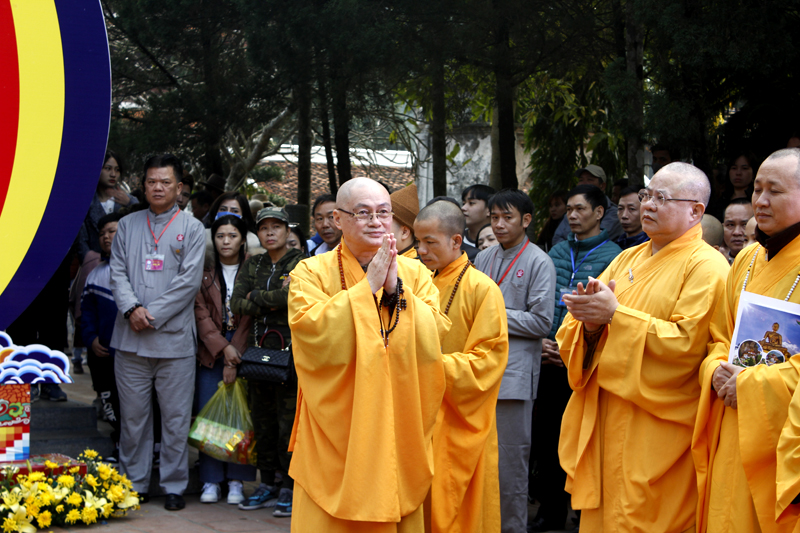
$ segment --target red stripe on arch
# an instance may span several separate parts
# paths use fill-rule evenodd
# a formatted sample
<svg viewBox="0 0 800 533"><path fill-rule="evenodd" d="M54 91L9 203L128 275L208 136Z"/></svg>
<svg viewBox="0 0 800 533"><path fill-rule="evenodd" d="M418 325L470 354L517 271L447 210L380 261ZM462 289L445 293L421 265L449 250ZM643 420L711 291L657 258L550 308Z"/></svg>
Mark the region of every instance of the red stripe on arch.
<svg viewBox="0 0 800 533"><path fill-rule="evenodd" d="M0 213L2 213L3 207L9 188L16 150L19 116L19 71L17 46L13 15L10 0L0 0L0 72L4 73L0 79Z"/></svg>

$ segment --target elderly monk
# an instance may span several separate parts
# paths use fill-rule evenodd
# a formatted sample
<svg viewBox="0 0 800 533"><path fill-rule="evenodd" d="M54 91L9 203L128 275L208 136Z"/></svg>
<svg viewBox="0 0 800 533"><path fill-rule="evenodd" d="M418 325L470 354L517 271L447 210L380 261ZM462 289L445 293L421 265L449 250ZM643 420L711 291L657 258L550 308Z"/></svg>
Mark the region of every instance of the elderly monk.
<svg viewBox="0 0 800 533"><path fill-rule="evenodd" d="M449 202L435 202L418 213L413 229L419 241L420 260L434 272L434 282L439 291L440 308L452 322L452 328L442 341L442 348L447 386L434 431L434 473L430 504L426 506L426 516L430 521L430 531L435 533L500 532L500 501L498 471L498 448L495 410L499 391L508 357L508 333L504 299L499 287L487 276L473 267L461 247L465 218L460 208Z"/></svg>
<svg viewBox="0 0 800 533"><path fill-rule="evenodd" d="M774 366L760 365L746 370L727 363L740 295L744 291L800 304L800 291L794 290L799 278L800 252L800 150L792 148L777 151L765 160L757 172L752 200L757 225L757 242L743 249L736 257L730 271L725 292L710 324L713 342L709 347L709 354L700 369L702 393L692 447L698 474L698 531L748 531L784 532L797 531L800 506L792 503L800 493L800 396L796 393L800 370L800 359L795 357Z"/></svg>
<svg viewBox="0 0 800 533"><path fill-rule="evenodd" d="M621 253L598 279L590 279L586 287L563 296L568 313L556 337L574 391L563 417L559 447L560 462L567 474L566 490L572 494L572 508L581 509L581 530L649 533L694 531L697 488L690 446L700 388L695 376L706 354L711 310L723 290L728 265L722 255L702 241L700 223L711 192L706 174L691 165L677 162L664 166L640 194L642 226L651 240Z"/></svg>
<svg viewBox="0 0 800 533"><path fill-rule="evenodd" d="M429 491L433 474L432 436L445 388L445 379L440 343L451 323L439 309L439 296L429 271L418 261L399 256L390 228L392 213L389 194L384 187L367 177L348 180L338 192L333 222L344 233L341 243L331 252L302 261L292 272L288 304L298 382L298 403L290 448L294 452L289 473L295 480L292 532L424 532L423 502Z"/></svg>

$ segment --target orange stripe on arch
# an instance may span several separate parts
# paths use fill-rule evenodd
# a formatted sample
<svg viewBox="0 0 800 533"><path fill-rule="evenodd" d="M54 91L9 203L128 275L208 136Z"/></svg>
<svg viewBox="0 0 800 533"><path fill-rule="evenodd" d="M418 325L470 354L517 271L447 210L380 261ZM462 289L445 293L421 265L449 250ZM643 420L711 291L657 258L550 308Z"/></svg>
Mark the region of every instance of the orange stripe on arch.
<svg viewBox="0 0 800 533"><path fill-rule="evenodd" d="M0 263L0 294L4 291L25 256L38 228L47 204L58 164L62 137L65 95L64 68L60 29L54 2L50 0L26 0L11 3L17 44L19 72L19 124L13 168L7 195L0 218L0 241L3 245L3 259Z"/></svg>

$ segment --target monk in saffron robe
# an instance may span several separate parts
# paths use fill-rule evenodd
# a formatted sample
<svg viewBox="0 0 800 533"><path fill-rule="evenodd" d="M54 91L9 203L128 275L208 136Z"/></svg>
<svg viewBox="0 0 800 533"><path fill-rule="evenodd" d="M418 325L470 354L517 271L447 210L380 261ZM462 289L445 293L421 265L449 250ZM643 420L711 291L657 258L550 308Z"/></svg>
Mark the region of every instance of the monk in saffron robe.
<svg viewBox="0 0 800 533"><path fill-rule="evenodd" d="M728 266L724 257L702 240L700 223L710 195L709 179L699 169L684 163L672 163L659 170L646 189L640 192L642 227L651 240L622 252L601 275L562 297L569 311L556 337L573 392L563 417L559 447L560 462L567 475L566 490L572 494L572 508L581 509L581 531L672 533L694 531L697 485L690 447L700 389L695 376L705 356L711 311L723 289Z"/></svg>
<svg viewBox="0 0 800 533"><path fill-rule="evenodd" d="M461 247L465 218L458 206L446 201L438 201L423 209L414 221L414 233L418 236L420 260L434 273L434 282L439 291L440 310L452 321L452 327L441 343L447 386L434 431L434 474L430 501L426 503L426 530L436 533L499 533L501 528L496 415L496 404L508 357L508 332L504 299L498 286L487 276L473 267Z"/></svg>
<svg viewBox="0 0 800 533"><path fill-rule="evenodd" d="M800 505L791 503L800 495L800 430L800 397L797 393L800 376L800 358L794 357L773 366L760 365L746 369L727 363L740 299L743 290L781 300L800 303L800 293L794 288L800 274L800 231L800 150L794 148L781 150L771 155L760 167L754 184L753 205L758 226L757 232L758 242L743 249L736 257L729 274L724 295L711 323L713 343L709 345L709 353L700 370L701 396L692 448L697 467L699 499L698 504L698 532L790 532L799 530Z"/></svg>
<svg viewBox="0 0 800 533"><path fill-rule="evenodd" d="M432 436L445 385L440 343L451 322L439 310L439 296L429 271L420 262L399 256L389 228L392 218L390 198L384 187L371 179L361 178L349 180L339 191L333 221L344 232L341 243L334 251L302 261L291 274L288 308L298 380L298 404L290 445L293 455L289 474L295 479L292 532L424 532L423 502L429 491L433 474Z"/></svg>
<svg viewBox="0 0 800 533"><path fill-rule="evenodd" d="M418 259L418 255L415 246L416 240L413 229L414 221L419 211L418 190L414 183L396 191L390 195L392 205L393 215L391 230L396 240L396 245L398 249L398 254L413 259Z"/></svg>

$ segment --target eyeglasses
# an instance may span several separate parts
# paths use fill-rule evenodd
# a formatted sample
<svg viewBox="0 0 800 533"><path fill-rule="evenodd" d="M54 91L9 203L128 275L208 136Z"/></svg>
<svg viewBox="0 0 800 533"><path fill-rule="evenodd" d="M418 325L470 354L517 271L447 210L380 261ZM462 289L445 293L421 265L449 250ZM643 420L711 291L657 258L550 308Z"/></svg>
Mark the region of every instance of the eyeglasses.
<svg viewBox="0 0 800 533"><path fill-rule="evenodd" d="M393 212L383 209L373 213L366 210L361 210L355 213L350 212L340 208L337 208L338 211L345 213L353 217L360 222L371 221L373 217L377 218L379 220L387 220L391 218L394 214Z"/></svg>
<svg viewBox="0 0 800 533"><path fill-rule="evenodd" d="M647 189L643 189L638 192L638 197L641 204L652 200L657 207L663 207L667 201L682 201L700 203L696 200L690 199L666 198L663 191L658 190L651 194Z"/></svg>

